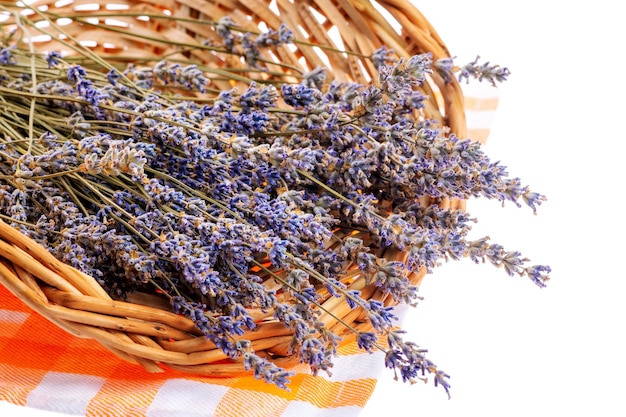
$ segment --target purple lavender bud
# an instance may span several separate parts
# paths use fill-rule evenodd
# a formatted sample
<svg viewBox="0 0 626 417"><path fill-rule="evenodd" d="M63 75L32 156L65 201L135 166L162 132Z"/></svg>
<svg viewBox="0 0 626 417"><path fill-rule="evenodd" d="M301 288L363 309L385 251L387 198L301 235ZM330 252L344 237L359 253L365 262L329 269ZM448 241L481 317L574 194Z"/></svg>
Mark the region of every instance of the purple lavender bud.
<svg viewBox="0 0 626 417"><path fill-rule="evenodd" d="M117 81L120 77L120 74L115 69L111 69L106 75L107 79L111 85L115 86L117 82Z"/></svg>
<svg viewBox="0 0 626 417"><path fill-rule="evenodd" d="M453 81L454 61L455 57L448 57L442 58L436 60L433 64L434 68L440 76L444 79L445 83L449 83Z"/></svg>
<svg viewBox="0 0 626 417"><path fill-rule="evenodd" d="M12 46L0 49L0 64L3 65L16 65L17 61L12 52L12 50L16 48L13 44Z"/></svg>
<svg viewBox="0 0 626 417"><path fill-rule="evenodd" d="M382 67L387 65L387 61L388 62L392 61L392 56L395 52L393 50L389 49L385 45L374 51L371 57L374 66L378 71Z"/></svg>
<svg viewBox="0 0 626 417"><path fill-rule="evenodd" d="M357 336L357 343L359 348L365 350L370 353L377 349L376 344L378 339L376 335L372 332L359 332Z"/></svg>
<svg viewBox="0 0 626 417"><path fill-rule="evenodd" d="M282 96L285 103L296 108L304 108L308 107L321 98L321 93L317 89L309 88L301 84L283 84L281 87Z"/></svg>
<svg viewBox="0 0 626 417"><path fill-rule="evenodd" d="M59 65L59 60L60 58L61 60L62 56L58 51L50 51L47 53L45 58L48 64L48 68L51 68L55 66Z"/></svg>
<svg viewBox="0 0 626 417"><path fill-rule="evenodd" d="M84 79L87 75L86 71L79 65L70 65L67 72L67 77L69 81L75 84Z"/></svg>

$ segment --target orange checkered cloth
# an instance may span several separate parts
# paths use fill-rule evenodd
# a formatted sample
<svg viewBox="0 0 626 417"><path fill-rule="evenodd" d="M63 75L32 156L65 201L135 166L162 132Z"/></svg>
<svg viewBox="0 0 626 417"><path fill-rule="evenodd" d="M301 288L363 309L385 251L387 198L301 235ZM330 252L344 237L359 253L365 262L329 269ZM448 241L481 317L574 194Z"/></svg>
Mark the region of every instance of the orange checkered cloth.
<svg viewBox="0 0 626 417"><path fill-rule="evenodd" d="M182 415L193 417L311 417L344 417L357 416L371 396L384 366L383 352L369 354L361 351L353 344L342 347L334 362L333 375L312 376L305 364L290 369L296 373L288 386L291 391L285 391L248 376L219 378L196 376L171 370L156 374L147 373L140 367L123 361L93 340L79 338L67 333L32 311L0 284L0 400L24 407L52 411L74 416L107 417L170 417ZM497 89L471 85L465 86L468 132L468 137L485 142L497 105Z"/></svg>

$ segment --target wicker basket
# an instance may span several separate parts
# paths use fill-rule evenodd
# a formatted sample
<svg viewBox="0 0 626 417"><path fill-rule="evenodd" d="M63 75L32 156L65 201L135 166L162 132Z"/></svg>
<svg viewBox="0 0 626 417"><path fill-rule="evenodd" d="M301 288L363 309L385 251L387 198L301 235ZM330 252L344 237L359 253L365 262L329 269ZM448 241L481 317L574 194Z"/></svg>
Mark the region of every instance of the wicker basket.
<svg viewBox="0 0 626 417"><path fill-rule="evenodd" d="M447 49L435 31L420 12L406 1L379 1L376 6L368 0L311 0L302 2L255 0L175 0L141 1L122 0L98 5L92 0L65 2L42 0L32 2L29 7L43 9L48 17L63 18L63 30L104 58L121 62L136 61L155 54L202 64L212 78L212 89L230 88L240 81L223 79L215 69L240 66L244 72L246 67L239 61L212 52L204 42L216 36L213 27L202 23L228 15L244 29L254 31L263 26L276 29L283 23L292 28L302 28L296 32L296 39L313 44L328 45L358 53L346 55L300 43L297 48L277 47L265 56L264 65L270 68L275 61L306 70L321 66L330 67L328 73L335 79L368 82L374 72L370 62L358 55L368 56L383 44L405 57L430 51L435 59L449 56ZM58 261L43 248L5 223L0 222L0 282L31 308L74 335L94 339L127 361L140 364L152 372L162 371L161 365L180 370L213 375L226 375L243 372L242 363L231 361L196 329L192 321L171 312L168 302L154 294L139 294L129 301L112 300L94 279ZM423 87L428 99L423 116L439 121L460 137L466 134L463 97L457 81L446 83L435 73ZM250 340L255 353L270 356L278 366L289 366L297 363L298 357L289 353L292 335L284 325L273 320L271 312L249 311L259 324L257 329L243 334L242 339ZM370 329L363 313L339 299L327 296L322 306L333 314L320 317L330 329L350 340L337 318L362 331ZM393 301L372 284L367 285L355 265L342 280L352 289L359 289L364 299L378 299L388 304ZM68 49L49 37L37 37L35 26L28 29L39 51ZM283 65L272 69L267 76L288 80L291 72ZM406 254L388 249L382 256L401 261ZM440 206L463 208L463 201L442 201ZM21 10L34 21L42 19L36 12ZM412 283L418 285L425 273L411 275ZM15 16L9 15L3 24L9 31ZM182 43L199 45L195 50L181 50ZM125 9L126 18L115 14L118 9ZM341 37L342 45L338 45L333 32ZM50 34L55 28L49 27L40 31ZM128 17L129 12L137 13L137 17ZM267 279L266 286L275 285Z"/></svg>

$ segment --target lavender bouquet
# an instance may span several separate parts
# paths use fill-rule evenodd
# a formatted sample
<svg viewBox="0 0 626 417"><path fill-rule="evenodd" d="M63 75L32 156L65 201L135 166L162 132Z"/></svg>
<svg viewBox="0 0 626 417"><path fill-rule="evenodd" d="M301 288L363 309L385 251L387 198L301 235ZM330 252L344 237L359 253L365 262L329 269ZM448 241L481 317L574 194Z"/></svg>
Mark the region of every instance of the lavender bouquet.
<svg viewBox="0 0 626 417"><path fill-rule="evenodd" d="M330 81L323 67L301 74L292 82L277 83L265 78L246 79L247 88L212 89L201 66L169 59L154 59L128 65L102 59L84 47L68 57L55 51L37 53L9 32L0 47L0 218L47 248L55 257L95 278L112 297L122 299L135 292L157 293L167 298L172 311L190 318L206 337L233 360L238 359L258 378L285 388L291 373L256 353L244 335L259 324L250 314L251 307L268 313L265 319L281 323L292 332L290 351L315 372L330 371L340 338L352 333L361 349L385 351L385 364L407 382L432 374L435 384L449 390L448 375L426 357L426 350L404 339L390 304L365 296L350 284L360 275L397 303L415 305L420 298L412 276L434 270L443 260L466 258L502 267L508 275L521 275L543 288L551 270L547 266L531 265L518 251L509 251L486 238L468 239L474 218L468 212L446 208L451 199L487 198L536 208L545 198L509 176L504 165L490 160L477 142L455 136L437 122L423 117L424 96L419 88L434 71L449 82L453 77L501 82L509 75L507 68L474 62L459 68L449 59L435 60L428 53L401 59L384 47L369 57L379 76L366 84ZM295 42L288 27L256 33L241 30L227 17L213 24L222 41L209 47L241 58L251 70L259 69L260 51L267 47ZM357 326L336 316L323 302L330 297L362 313L368 327ZM224 80L244 78L240 73L221 71ZM338 331L321 318L330 317L344 330Z"/></svg>

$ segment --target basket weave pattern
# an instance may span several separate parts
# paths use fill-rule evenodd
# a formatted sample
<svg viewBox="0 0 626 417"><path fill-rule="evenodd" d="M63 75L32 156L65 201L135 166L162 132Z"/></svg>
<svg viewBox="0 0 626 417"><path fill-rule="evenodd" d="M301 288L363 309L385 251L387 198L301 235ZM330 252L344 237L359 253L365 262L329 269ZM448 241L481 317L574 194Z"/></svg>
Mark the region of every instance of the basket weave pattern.
<svg viewBox="0 0 626 417"><path fill-rule="evenodd" d="M210 49L210 41L218 39L213 27L201 23L229 16L245 30L256 31L262 26L277 30L282 23L291 28L301 28L295 35L299 41L330 46L368 56L384 44L403 57L428 52L436 59L450 56L447 49L433 28L418 10L404 1L380 1L377 8L368 0L322 0L302 2L251 0L193 1L189 0L147 1L120 1L99 5L98 11L86 6L95 2L78 0L58 7L51 1L35 1L30 7L47 6L48 13L67 18L63 30L104 58L130 62L154 55L195 62L209 70L212 89L232 88L243 81L223 79L217 69L239 67L245 75L245 64L231 56L220 55ZM151 372L161 372L161 364L174 369L213 375L242 373L242 363L229 360L223 352L205 338L190 320L171 312L166 300L152 294L138 294L128 301L114 300L92 278L57 260L42 247L0 221L0 282L22 301L57 325L77 336L94 339L125 360L139 364ZM281 46L265 53L263 64L270 70L263 76L289 81L290 73L286 66L271 64L277 62L307 71L322 66L329 68L328 74L338 80L366 83L376 74L369 60L299 43L297 48ZM465 137L466 130L461 89L456 81L446 83L435 73L422 88L428 98L422 117L438 120L460 137ZM269 356L278 366L289 366L298 362L297 356L290 354L291 331L272 318L272 312L249 311L258 324L257 330L247 332L240 338L251 341L256 354ZM323 294L323 309L333 313L320 318L330 329L350 341L350 336L337 318L361 331L371 330L365 316L359 309L351 310L343 300ZM354 265L342 278L351 290L360 290L363 299L377 299L389 304L393 301L373 284L368 284ZM53 40L42 38L35 44L40 51L65 49ZM392 248L377 254L388 259L404 260L404 254ZM138 14L135 19L115 17L116 6ZM442 207L463 208L463 202L445 200L439 203ZM412 284L417 285L425 275L423 271L410 277ZM165 11L179 19L145 18L141 16L163 16ZM264 284L270 290L280 285L268 278ZM197 50L182 50L182 44L197 44ZM80 23L88 18L90 24Z"/></svg>

